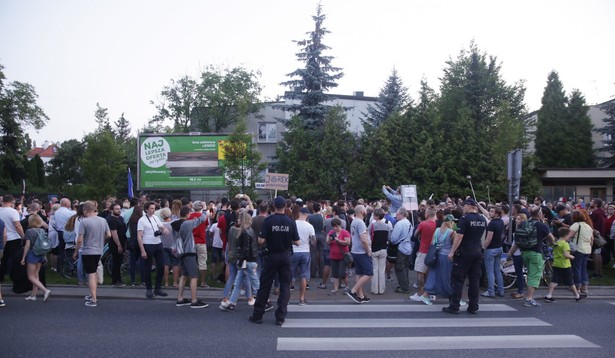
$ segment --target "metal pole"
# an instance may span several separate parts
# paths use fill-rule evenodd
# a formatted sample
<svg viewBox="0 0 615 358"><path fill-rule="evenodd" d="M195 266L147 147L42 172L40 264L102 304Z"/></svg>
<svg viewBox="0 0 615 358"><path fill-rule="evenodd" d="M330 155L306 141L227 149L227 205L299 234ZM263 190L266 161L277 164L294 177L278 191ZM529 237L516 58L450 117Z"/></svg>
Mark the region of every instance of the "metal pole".
<svg viewBox="0 0 615 358"><path fill-rule="evenodd" d="M477 200L476 197L474 189L472 183L470 174L469 176L468 174L467 178L469 181L473 195L473 197L475 201Z"/></svg>

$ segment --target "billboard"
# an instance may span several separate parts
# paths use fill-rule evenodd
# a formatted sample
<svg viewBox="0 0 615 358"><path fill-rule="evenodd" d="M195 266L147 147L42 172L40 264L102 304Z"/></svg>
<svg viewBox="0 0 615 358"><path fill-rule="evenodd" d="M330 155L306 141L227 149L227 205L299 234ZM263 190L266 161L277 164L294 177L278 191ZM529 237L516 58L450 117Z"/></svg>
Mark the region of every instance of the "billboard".
<svg viewBox="0 0 615 358"><path fill-rule="evenodd" d="M224 142L228 140L228 134L140 134L138 138L138 172L137 185L139 190L181 190L190 189L221 188L225 187L224 164Z"/></svg>

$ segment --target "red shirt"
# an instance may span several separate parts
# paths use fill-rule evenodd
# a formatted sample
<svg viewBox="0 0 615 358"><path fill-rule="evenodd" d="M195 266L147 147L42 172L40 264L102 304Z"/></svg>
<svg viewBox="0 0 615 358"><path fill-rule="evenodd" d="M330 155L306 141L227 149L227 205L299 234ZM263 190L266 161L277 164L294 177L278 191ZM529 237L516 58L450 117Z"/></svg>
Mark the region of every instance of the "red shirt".
<svg viewBox="0 0 615 358"><path fill-rule="evenodd" d="M420 242L419 253L425 253L425 254L429 251L429 247L432 241L434 233L437 227L436 222L431 220L427 220L420 223L417 229L418 232L420 232Z"/></svg>
<svg viewBox="0 0 615 358"><path fill-rule="evenodd" d="M345 252L348 252L349 247L342 245L336 241L332 241L334 242L330 242L330 259L337 260L342 260ZM344 239L344 241L348 241L352 238L350 234L347 230L343 229L337 235L338 239ZM332 236L336 232L332 229L328 234L328 236Z"/></svg>
<svg viewBox="0 0 615 358"><path fill-rule="evenodd" d="M208 225L208 221L206 218L206 220L194 229L193 228L193 232L194 240L195 244L206 244L206 234L205 232ZM193 212L188 216L188 220L191 220L202 216L203 214L200 212Z"/></svg>

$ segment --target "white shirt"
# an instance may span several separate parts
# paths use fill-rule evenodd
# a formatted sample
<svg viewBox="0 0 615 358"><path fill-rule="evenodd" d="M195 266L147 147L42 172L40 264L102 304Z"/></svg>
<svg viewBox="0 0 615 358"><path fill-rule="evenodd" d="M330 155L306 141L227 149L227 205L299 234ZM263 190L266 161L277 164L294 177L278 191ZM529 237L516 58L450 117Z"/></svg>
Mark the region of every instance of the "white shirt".
<svg viewBox="0 0 615 358"><path fill-rule="evenodd" d="M54 213L56 229L59 231L64 231L65 226L70 217L74 216L77 213L65 207L61 207Z"/></svg>
<svg viewBox="0 0 615 358"><path fill-rule="evenodd" d="M311 224L306 221L302 220L296 220L296 224L298 235L300 239L300 242L299 246L293 246L293 252L299 253L302 252L310 252L310 248L309 243L310 236L315 236L315 229Z"/></svg>
<svg viewBox="0 0 615 358"><path fill-rule="evenodd" d="M212 246L216 248L221 248L223 247L223 243L220 234L220 230L218 227L217 222L210 227L210 230L213 234L213 241Z"/></svg>
<svg viewBox="0 0 615 358"><path fill-rule="evenodd" d="M0 219L4 222L6 230L7 236L7 241L17 240L22 238L16 230L15 225L20 225L19 220L20 222L20 217L18 212L16 209L9 207L0 207Z"/></svg>
<svg viewBox="0 0 615 358"><path fill-rule="evenodd" d="M155 214L151 217L145 215L140 218L137 224L137 231L142 231L142 238L143 244L161 244L161 236L154 236L155 229L160 231L163 226L159 219Z"/></svg>

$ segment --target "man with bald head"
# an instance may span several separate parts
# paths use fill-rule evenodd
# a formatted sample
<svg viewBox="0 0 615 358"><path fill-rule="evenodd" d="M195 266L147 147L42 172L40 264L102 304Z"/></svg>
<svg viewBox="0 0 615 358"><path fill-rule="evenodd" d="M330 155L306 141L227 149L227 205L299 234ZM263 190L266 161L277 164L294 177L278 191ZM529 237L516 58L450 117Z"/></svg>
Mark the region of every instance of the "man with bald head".
<svg viewBox="0 0 615 358"><path fill-rule="evenodd" d="M71 208L71 201L67 198L62 198L60 201L60 207L54 214L55 225L54 229L57 231L59 244L56 248L52 250L52 254L57 255L58 257L57 264L56 268L58 272L62 272L64 260L63 261L65 246L65 242L63 238L63 234L65 226L69 218L77 213L69 208Z"/></svg>

